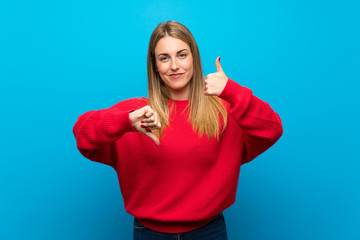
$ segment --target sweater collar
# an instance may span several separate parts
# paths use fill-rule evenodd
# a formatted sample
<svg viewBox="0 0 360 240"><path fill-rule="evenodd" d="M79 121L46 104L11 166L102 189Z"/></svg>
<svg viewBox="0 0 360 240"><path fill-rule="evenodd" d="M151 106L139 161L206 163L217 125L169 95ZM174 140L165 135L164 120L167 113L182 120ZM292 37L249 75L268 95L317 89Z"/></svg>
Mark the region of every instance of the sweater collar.
<svg viewBox="0 0 360 240"><path fill-rule="evenodd" d="M186 108L184 107L188 106L189 102L189 100L168 100L169 107L170 106L174 103L177 107L181 107Z"/></svg>

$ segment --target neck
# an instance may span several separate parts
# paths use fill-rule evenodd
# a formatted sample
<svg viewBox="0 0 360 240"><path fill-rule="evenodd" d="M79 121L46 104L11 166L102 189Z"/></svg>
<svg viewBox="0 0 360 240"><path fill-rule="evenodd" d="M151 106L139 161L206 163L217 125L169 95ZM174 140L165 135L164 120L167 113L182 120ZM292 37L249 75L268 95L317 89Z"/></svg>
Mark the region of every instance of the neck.
<svg viewBox="0 0 360 240"><path fill-rule="evenodd" d="M174 100L189 100L190 98L190 87L189 85L186 87L182 88L182 89L177 91L171 90L170 91L171 98Z"/></svg>

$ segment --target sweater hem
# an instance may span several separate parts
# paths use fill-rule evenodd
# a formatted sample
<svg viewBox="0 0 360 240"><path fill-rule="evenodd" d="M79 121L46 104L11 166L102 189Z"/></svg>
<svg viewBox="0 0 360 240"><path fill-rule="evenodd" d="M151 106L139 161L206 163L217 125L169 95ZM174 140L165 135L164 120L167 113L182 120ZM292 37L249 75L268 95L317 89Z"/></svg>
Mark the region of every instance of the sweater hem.
<svg viewBox="0 0 360 240"><path fill-rule="evenodd" d="M165 222L154 220L136 218L138 221L146 227L152 230L165 233L179 233L188 232L194 230L203 226L209 223L213 220L215 219L218 214L216 214L216 215L208 219L199 221L183 222Z"/></svg>

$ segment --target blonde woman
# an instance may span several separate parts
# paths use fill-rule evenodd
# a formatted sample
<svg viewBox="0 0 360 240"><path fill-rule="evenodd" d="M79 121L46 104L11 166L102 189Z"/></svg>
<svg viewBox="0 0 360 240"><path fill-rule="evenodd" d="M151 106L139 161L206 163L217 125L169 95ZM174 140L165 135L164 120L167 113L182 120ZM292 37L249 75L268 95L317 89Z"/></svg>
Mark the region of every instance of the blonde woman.
<svg viewBox="0 0 360 240"><path fill-rule="evenodd" d="M79 150L87 159L112 166L117 173L126 211L134 217L133 239L187 239L192 240L227 239L225 220L222 212L234 203L235 199L241 165L252 160L275 143L282 134L282 125L278 114L265 102L253 95L250 89L240 85L227 77L220 64L220 57L215 60L216 72L203 77L200 55L197 45L190 31L182 24L171 20L158 25L151 35L147 59L148 81L148 98L135 98L122 101L107 109L86 112L79 117L73 129Z"/></svg>

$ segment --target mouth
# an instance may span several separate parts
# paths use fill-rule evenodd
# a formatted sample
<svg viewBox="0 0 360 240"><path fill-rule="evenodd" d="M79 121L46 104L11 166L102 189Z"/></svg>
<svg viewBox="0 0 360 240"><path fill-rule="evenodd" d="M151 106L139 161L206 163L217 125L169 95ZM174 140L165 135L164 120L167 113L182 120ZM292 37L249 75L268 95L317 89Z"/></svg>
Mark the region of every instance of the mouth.
<svg viewBox="0 0 360 240"><path fill-rule="evenodd" d="M177 78L181 77L184 73L179 73L177 74L171 74L170 76L173 78Z"/></svg>

